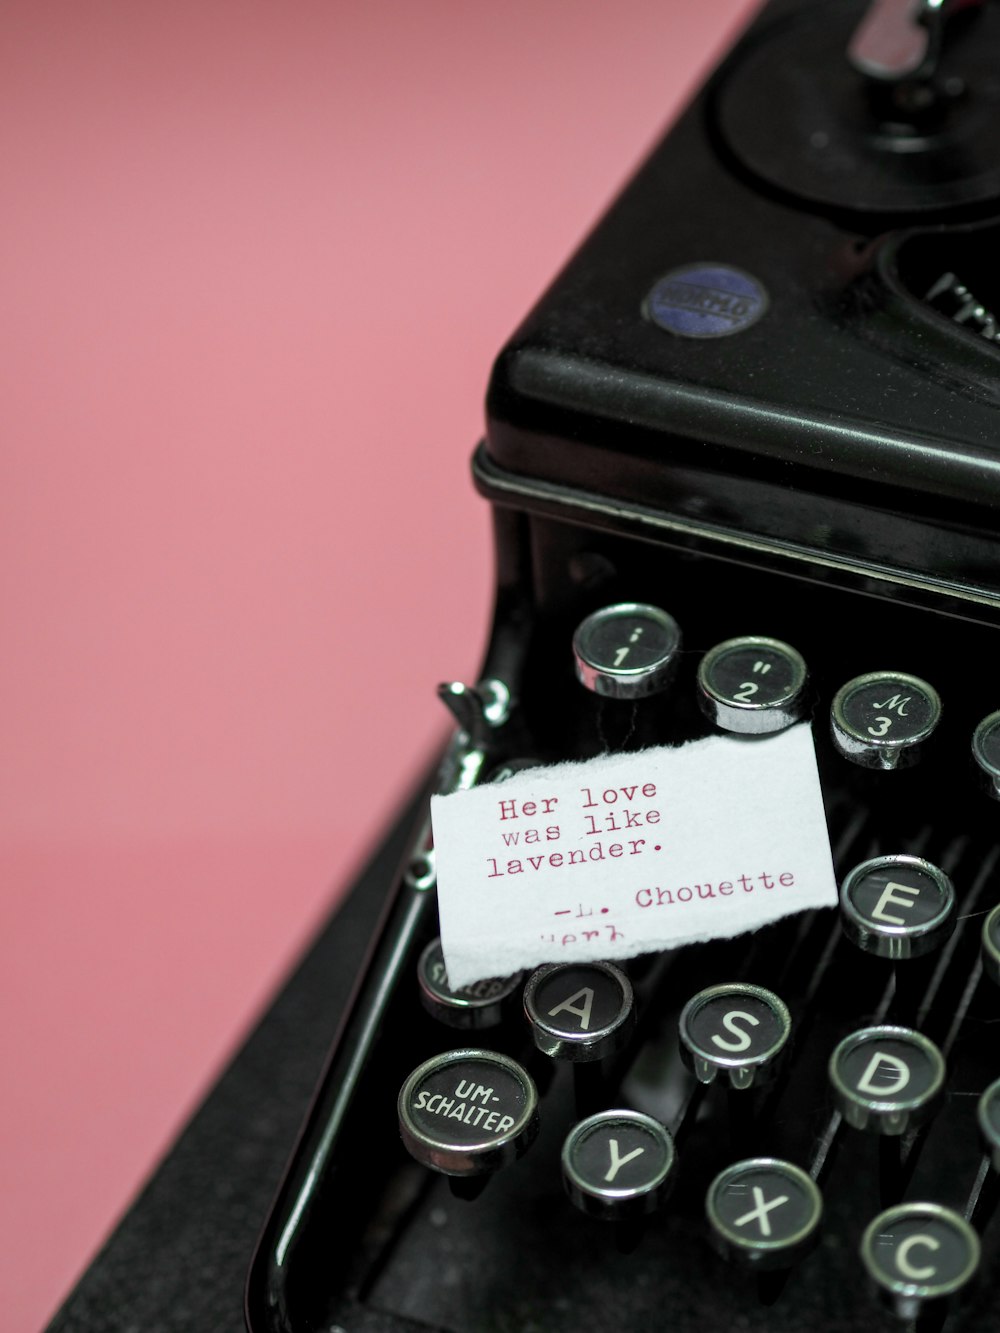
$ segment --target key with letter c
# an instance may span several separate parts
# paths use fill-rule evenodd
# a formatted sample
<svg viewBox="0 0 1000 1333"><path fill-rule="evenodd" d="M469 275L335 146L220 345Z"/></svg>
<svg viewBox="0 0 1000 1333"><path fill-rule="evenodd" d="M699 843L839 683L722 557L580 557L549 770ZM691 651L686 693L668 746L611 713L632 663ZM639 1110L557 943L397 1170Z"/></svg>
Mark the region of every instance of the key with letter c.
<svg viewBox="0 0 1000 1333"><path fill-rule="evenodd" d="M882 1299L901 1319L917 1319L925 1301L941 1301L952 1296L968 1283L979 1265L980 1245L976 1232L960 1215L938 1204L917 1202L899 1205L882 1212L867 1227L861 1242L861 1258Z"/></svg>

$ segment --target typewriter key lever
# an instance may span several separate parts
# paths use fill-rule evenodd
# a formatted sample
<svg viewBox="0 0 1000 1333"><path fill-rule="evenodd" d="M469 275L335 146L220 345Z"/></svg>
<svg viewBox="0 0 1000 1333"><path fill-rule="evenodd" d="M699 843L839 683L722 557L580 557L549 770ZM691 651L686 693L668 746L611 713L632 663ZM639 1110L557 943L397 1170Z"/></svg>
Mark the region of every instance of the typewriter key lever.
<svg viewBox="0 0 1000 1333"><path fill-rule="evenodd" d="M681 631L673 617L656 607L641 603L620 603L605 607L585 618L576 629L573 638L574 661L577 678L586 688L603 697L636 700L661 692L669 685L675 671L681 647Z"/></svg>
<svg viewBox="0 0 1000 1333"><path fill-rule="evenodd" d="M854 32L848 48L848 60L859 72L872 79L897 84L912 80L930 81L938 70L949 17L964 9L979 8L980 0L918 0L873 0L863 19Z"/></svg>
<svg viewBox="0 0 1000 1333"><path fill-rule="evenodd" d="M835 1049L829 1063L829 1074L839 1110L848 1124L857 1129L892 1137L899 1136L926 1123L942 1103L946 1065L938 1048L922 1034L907 1028L884 1025L860 1030L846 1037Z"/></svg>
<svg viewBox="0 0 1000 1333"><path fill-rule="evenodd" d="M521 983L523 974L519 972L508 977L487 979L463 988L453 988L449 982L440 939L436 938L426 946L418 962L417 975L421 1004L430 1015L448 1027L467 1030L481 1030L500 1026L507 1008Z"/></svg>
<svg viewBox="0 0 1000 1333"><path fill-rule="evenodd" d="M612 963L599 963L546 965L533 972L525 985L523 1001L536 1049L552 1059L573 1063L576 1101L579 1115L596 1109L605 1093L602 1062L626 1048L637 1022L633 989L627 975Z"/></svg>
<svg viewBox="0 0 1000 1333"><path fill-rule="evenodd" d="M828 1070L838 1110L850 1127L878 1135L879 1191L883 1206L900 1200L916 1161L914 1142L901 1138L927 1124L940 1107L944 1096L945 1062L936 1045L914 1029L885 1025L858 1030L840 1042L830 1059Z"/></svg>
<svg viewBox="0 0 1000 1333"><path fill-rule="evenodd" d="M791 1031L791 1018L787 1007L778 996L762 987L747 983L732 983L710 987L696 994L684 1007L679 1022L682 1057L700 1083L713 1083L720 1074L725 1074L733 1091L743 1091L770 1081L776 1071L778 1058L787 1044Z"/></svg>
<svg viewBox="0 0 1000 1333"><path fill-rule="evenodd" d="M712 1182L706 1196L706 1212L714 1243L724 1256L760 1272L787 1270L816 1244L823 1209L820 1191L809 1175L793 1163L773 1158L755 1158L738 1162L725 1168Z"/></svg>
<svg viewBox="0 0 1000 1333"><path fill-rule="evenodd" d="M977 726L973 735L972 746L973 757L981 775L983 785L994 799L1000 799L1000 712L993 712L983 719Z"/></svg>
<svg viewBox="0 0 1000 1333"><path fill-rule="evenodd" d="M859 948L878 957L895 960L918 958L936 950L948 940L955 927L955 891L950 879L944 872L924 859L906 853L875 858L857 865L846 875L841 888L841 910L844 933Z"/></svg>
<svg viewBox="0 0 1000 1333"><path fill-rule="evenodd" d="M487 1176L526 1153L538 1132L538 1096L532 1079L517 1062L501 1054L480 1050L456 1050L428 1059L408 1076L398 1096L399 1129L405 1147L419 1163L453 1178L464 1179Z"/></svg>
<svg viewBox="0 0 1000 1333"><path fill-rule="evenodd" d="M913 220L916 214L940 214L996 199L1000 189L1000 132L997 115L1000 93L992 71L1000 16L979 0L873 0L864 11L846 3L814 6L814 14L793 25L774 24L766 37L749 50L727 80L719 104L720 127L731 148L751 172L799 199L867 215L886 214Z"/></svg>
<svg viewBox="0 0 1000 1333"><path fill-rule="evenodd" d="M941 717L941 700L933 687L916 677L904 673L879 671L865 674L848 681L835 695L831 709L831 727L834 744L843 756L862 767L885 770L907 767L917 762L922 744L930 737Z"/></svg>
<svg viewBox="0 0 1000 1333"><path fill-rule="evenodd" d="M565 1139L561 1158L564 1187L572 1203L587 1215L616 1223L634 1222L655 1211L663 1203L673 1184L676 1156L671 1135L660 1123L647 1115L633 1110L617 1109L600 1112L576 1124Z"/></svg>
<svg viewBox="0 0 1000 1333"><path fill-rule="evenodd" d="M879 1214L865 1230L861 1244L861 1259L882 1300L902 1319L915 1320L932 1304L939 1306L943 1317L946 1302L967 1285L979 1266L980 1245L977 1233L960 1215L938 1204L917 1202L893 1207Z"/></svg>
<svg viewBox="0 0 1000 1333"><path fill-rule="evenodd" d="M807 667L800 654L787 643L761 636L746 636L719 643L705 655L698 667L698 701L703 713L718 727L729 732L747 735L772 734L784 730L802 717L806 707Z"/></svg>
<svg viewBox="0 0 1000 1333"><path fill-rule="evenodd" d="M977 1104L977 1119L981 1136L994 1171L1000 1173L1000 1079L989 1086L981 1096Z"/></svg>
<svg viewBox="0 0 1000 1333"><path fill-rule="evenodd" d="M983 923L981 937L981 957L984 973L995 984L1000 986L1000 904L989 912Z"/></svg>
<svg viewBox="0 0 1000 1333"><path fill-rule="evenodd" d="M473 747L479 749L486 748L493 732L507 721L510 715L511 697L508 687L500 680L489 678L471 687L458 682L443 683L438 688L438 696L449 710Z"/></svg>

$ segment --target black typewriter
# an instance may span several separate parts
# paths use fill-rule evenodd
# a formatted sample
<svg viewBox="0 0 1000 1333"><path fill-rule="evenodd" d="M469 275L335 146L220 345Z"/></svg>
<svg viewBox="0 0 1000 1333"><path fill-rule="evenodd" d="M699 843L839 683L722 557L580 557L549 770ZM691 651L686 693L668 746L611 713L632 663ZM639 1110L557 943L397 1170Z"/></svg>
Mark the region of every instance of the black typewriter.
<svg viewBox="0 0 1000 1333"><path fill-rule="evenodd" d="M530 766L726 732L747 742L811 717L842 903L736 937L615 964L565 964L452 990L438 939L434 853L424 815L397 876L385 878L382 917L249 1273L245 1315L250 1333L576 1333L580 1330L845 1330L1000 1327L996 1205L1000 1187L1000 681L993 658L1000 641L1000 5L949 0L777 0L765 9L498 356L489 387L487 435L474 455L474 482L492 505L496 536L496 616L479 681L440 688L457 727L433 785L447 792Z"/></svg>

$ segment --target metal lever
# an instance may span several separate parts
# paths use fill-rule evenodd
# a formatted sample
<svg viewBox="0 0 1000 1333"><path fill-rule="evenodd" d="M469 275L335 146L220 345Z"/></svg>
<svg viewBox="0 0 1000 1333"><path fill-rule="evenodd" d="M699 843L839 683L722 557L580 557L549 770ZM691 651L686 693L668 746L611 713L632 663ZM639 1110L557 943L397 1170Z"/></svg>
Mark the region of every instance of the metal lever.
<svg viewBox="0 0 1000 1333"><path fill-rule="evenodd" d="M884 83L898 83L914 79L930 80L936 72L940 59L947 21L958 11L983 4L983 0L874 0L851 38L847 54L850 62L861 74Z"/></svg>
<svg viewBox="0 0 1000 1333"><path fill-rule="evenodd" d="M467 686L459 682L449 682L438 685L438 695L455 718L460 728L467 736L473 748L479 749L485 745L491 732L508 720L510 710L511 698L509 689L502 681L489 677L474 686Z"/></svg>

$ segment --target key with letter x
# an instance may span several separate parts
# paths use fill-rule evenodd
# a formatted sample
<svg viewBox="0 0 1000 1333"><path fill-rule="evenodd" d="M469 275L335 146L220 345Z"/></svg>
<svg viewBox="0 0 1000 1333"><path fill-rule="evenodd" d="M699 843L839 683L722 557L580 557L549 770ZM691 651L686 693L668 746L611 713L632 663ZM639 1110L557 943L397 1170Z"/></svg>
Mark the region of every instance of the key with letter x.
<svg viewBox="0 0 1000 1333"><path fill-rule="evenodd" d="M822 1199L816 1183L800 1168L788 1162L773 1158L754 1158L736 1163L724 1169L710 1185L706 1198L706 1213L716 1246L726 1256L760 1271L786 1270L815 1244L822 1213Z"/></svg>

